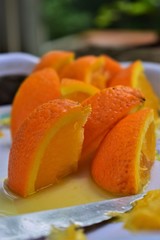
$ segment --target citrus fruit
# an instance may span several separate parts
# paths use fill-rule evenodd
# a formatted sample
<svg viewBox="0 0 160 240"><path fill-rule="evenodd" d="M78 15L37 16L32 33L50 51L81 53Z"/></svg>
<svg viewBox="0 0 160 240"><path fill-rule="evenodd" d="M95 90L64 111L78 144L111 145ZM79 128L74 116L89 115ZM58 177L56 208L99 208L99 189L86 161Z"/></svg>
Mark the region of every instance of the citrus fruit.
<svg viewBox="0 0 160 240"><path fill-rule="evenodd" d="M79 81L72 79L62 79L61 84L61 93L63 98L65 98L80 102L81 102L87 98L93 95L94 95L99 92L99 89L91 85L81 81Z"/></svg>
<svg viewBox="0 0 160 240"><path fill-rule="evenodd" d="M90 56L89 55L87 56L80 57L74 61L64 69L61 75L61 78L69 78L76 79L82 81L83 81L88 84L91 84L100 89L102 89L106 87L107 76L104 68L105 66L105 61L104 57L100 56L102 57Z"/></svg>
<svg viewBox="0 0 160 240"><path fill-rule="evenodd" d="M61 179L67 175L77 170L78 161L79 159L84 136L83 134L84 130L83 127L90 113L90 106L83 107L79 104L70 100L56 99L41 105L32 111L19 128L13 140L9 156L8 179L8 187L15 193L21 196L25 197L41 189L58 182Z"/></svg>
<svg viewBox="0 0 160 240"><path fill-rule="evenodd" d="M108 81L107 79L107 86L110 86L108 85L110 80L122 69L122 67L119 62L114 59L111 57L107 55L101 55L104 57L105 61L105 69Z"/></svg>
<svg viewBox="0 0 160 240"><path fill-rule="evenodd" d="M152 109L144 109L129 115L124 118L116 124L106 136L99 148L99 149L92 163L92 175L94 180L99 186L108 191L115 194L122 194L126 195L133 194L137 194L144 186L148 182L150 174L150 170L155 158L155 135L154 114Z"/></svg>
<svg viewBox="0 0 160 240"><path fill-rule="evenodd" d="M116 74L109 82L109 86L123 85L132 87L141 90L144 95L146 99L144 106L145 107L153 108L155 112L155 117L158 117L159 101L159 100L154 91L145 74L142 62L140 61L135 61L126 68L123 69Z"/></svg>
<svg viewBox="0 0 160 240"><path fill-rule="evenodd" d="M85 161L93 156L100 143L104 137L113 126L120 120L132 111L133 111L142 106L145 100L143 96L139 90L138 90L123 86L112 87L108 88L101 91L95 95L85 100L82 104L84 106L91 105L92 111L90 116L87 121L85 125L84 134L85 135L82 152L81 162Z"/></svg>
<svg viewBox="0 0 160 240"><path fill-rule="evenodd" d="M11 130L12 136L13 138L17 130L24 120L32 110L43 103L56 98L59 98L61 94L60 91L60 83L59 78L57 74L54 70L50 68L47 68L33 73L26 78L20 86L14 98L12 106L11 117Z"/></svg>
<svg viewBox="0 0 160 240"><path fill-rule="evenodd" d="M35 67L34 71L41 70L41 69L50 67L54 69L59 74L60 74L63 68L67 65L74 60L74 53L69 51L50 51L42 56L39 62Z"/></svg>

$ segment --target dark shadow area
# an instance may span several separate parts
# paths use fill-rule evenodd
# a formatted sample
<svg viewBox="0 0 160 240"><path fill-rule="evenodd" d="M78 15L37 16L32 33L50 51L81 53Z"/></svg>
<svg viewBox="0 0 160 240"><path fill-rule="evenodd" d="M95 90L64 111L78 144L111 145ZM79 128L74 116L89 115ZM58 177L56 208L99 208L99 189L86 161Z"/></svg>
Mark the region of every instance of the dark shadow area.
<svg viewBox="0 0 160 240"><path fill-rule="evenodd" d="M2 105L11 104L13 100L14 96L16 92L23 80L24 80L25 76L7 76L9 77L5 76L7 77L0 77L0 105Z"/></svg>

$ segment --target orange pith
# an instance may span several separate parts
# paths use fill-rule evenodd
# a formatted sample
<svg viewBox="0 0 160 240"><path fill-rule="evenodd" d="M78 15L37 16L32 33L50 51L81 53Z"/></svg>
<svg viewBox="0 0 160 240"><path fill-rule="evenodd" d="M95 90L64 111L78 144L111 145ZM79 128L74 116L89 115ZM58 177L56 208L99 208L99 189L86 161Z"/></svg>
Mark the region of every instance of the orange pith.
<svg viewBox="0 0 160 240"><path fill-rule="evenodd" d="M127 87L122 86L118 86L113 88L108 88L103 90L97 94L85 100L82 104L84 106L91 105L92 111L90 116L88 119L84 129L84 137L85 135L82 152L81 162L85 161L95 154L97 148L104 137L113 126L120 120L133 110L135 107L142 106L145 100L142 94L137 90Z"/></svg>
<svg viewBox="0 0 160 240"><path fill-rule="evenodd" d="M77 167L83 140L83 127L90 112L90 107L83 107L78 103L68 100L56 99L42 105L35 109L23 123L17 132L10 151L8 177L8 185L11 190L24 197L34 193L38 190L47 186L55 183L68 174L76 170ZM67 138L68 143L65 142Z"/></svg>
<svg viewBox="0 0 160 240"><path fill-rule="evenodd" d="M87 98L91 96L97 94L95 93L99 92L99 89L91 85L84 82L72 79L62 79L61 84L61 93L63 98L65 98L80 102L84 101Z"/></svg>
<svg viewBox="0 0 160 240"><path fill-rule="evenodd" d="M34 71L41 70L41 69L50 67L54 69L55 69L58 74L61 74L61 72L65 66L71 63L74 59L74 53L69 51L51 51L42 56L39 63L36 66L34 70Z"/></svg>
<svg viewBox="0 0 160 240"><path fill-rule="evenodd" d="M107 77L104 69L105 65L105 61L104 57L88 56L83 56L85 57L80 57L74 61L69 65L64 70L61 75L61 78L70 78L75 79L86 82L86 83L91 84L98 88L102 89L106 87L106 85Z"/></svg>
<svg viewBox="0 0 160 240"><path fill-rule="evenodd" d="M106 190L118 194L134 194L138 193L147 182L149 178L150 169L153 163L155 155L155 136L154 115L152 109L145 109L129 115L117 123L117 124L106 136L100 147L94 160L92 166L92 175L97 184Z"/></svg>
<svg viewBox="0 0 160 240"><path fill-rule="evenodd" d="M126 68L123 69L118 72L109 82L109 86L113 86L120 85L128 86L139 89L144 95L146 99L144 106L145 107L153 108L155 112L155 116L158 117L159 102L158 98L155 93L145 74L142 63L141 61L135 61Z"/></svg>
<svg viewBox="0 0 160 240"><path fill-rule="evenodd" d="M12 136L13 138L15 134L21 124L31 111L38 106L48 101L56 98L60 98L61 93L60 92L60 83L59 78L57 74L54 70L50 68L46 68L46 69L41 70L34 73L28 76L21 85L18 90L16 94L12 105L11 120L11 130Z"/></svg>

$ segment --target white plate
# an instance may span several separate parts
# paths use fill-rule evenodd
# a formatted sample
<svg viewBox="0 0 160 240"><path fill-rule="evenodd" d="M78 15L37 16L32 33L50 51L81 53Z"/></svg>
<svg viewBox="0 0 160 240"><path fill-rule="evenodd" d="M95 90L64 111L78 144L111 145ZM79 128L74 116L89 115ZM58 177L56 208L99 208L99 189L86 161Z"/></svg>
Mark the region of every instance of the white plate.
<svg viewBox="0 0 160 240"><path fill-rule="evenodd" d="M140 239L147 240L160 240L160 232L151 232L134 234L124 229L123 228L122 223L111 223L109 224L101 224L87 232L87 236L89 240L98 240L96 239L103 240L122 240L120 239L126 240L131 239L142 240ZM10 133L8 129L4 130L5 137L0 139L0 179L6 178L7 175L8 159L9 150L11 141L10 140ZM160 97L160 65L152 63L144 63L145 70L148 77L156 92ZM35 56L30 56L26 59L26 55L20 54L15 54L13 59L18 59L19 62L21 58L21 63L22 69L16 68L16 72L13 67L12 69L14 71L10 71L8 75L22 73L28 74L32 70L34 65L38 60ZM152 170L152 176L151 181L147 189L155 189L160 188L160 162L156 161L156 162ZM0 118L4 114L9 113L11 108L10 106L0 106ZM7 55L5 67L7 63L13 65L13 62L8 62L10 59L9 55ZM4 72L0 67L0 76L7 75L8 72ZM3 62L4 56L2 58L0 55L0 63ZM26 60L28 62L28 65L25 65Z"/></svg>

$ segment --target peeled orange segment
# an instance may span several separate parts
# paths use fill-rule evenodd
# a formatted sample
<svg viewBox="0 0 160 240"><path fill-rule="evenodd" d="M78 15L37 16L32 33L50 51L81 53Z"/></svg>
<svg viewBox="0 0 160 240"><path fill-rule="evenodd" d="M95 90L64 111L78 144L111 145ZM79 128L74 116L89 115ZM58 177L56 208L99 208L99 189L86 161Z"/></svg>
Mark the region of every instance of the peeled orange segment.
<svg viewBox="0 0 160 240"><path fill-rule="evenodd" d="M155 112L155 116L158 117L158 111L160 103L158 98L147 78L144 71L142 62L140 61L135 61L126 68L123 69L115 75L115 77L111 79L110 83L109 81L109 86L113 86L120 85L129 86L141 90L144 95L146 99L144 106L145 107L153 108Z"/></svg>
<svg viewBox="0 0 160 240"><path fill-rule="evenodd" d="M133 194L137 194L148 181L150 174L150 170L155 158L155 134L154 115L152 109L145 109L129 115L117 123L106 136L104 140L100 146L96 156L93 161L92 168L92 175L96 183L101 187L107 191L117 194L122 194L126 195Z"/></svg>
<svg viewBox="0 0 160 240"><path fill-rule="evenodd" d="M90 113L90 106L83 107L79 104L73 101L60 99L55 99L57 100L50 101L36 108L25 120L17 132L12 144L9 158L8 179L8 186L12 191L21 196L25 197L41 189L58 182L67 175L77 170L78 161L80 156L84 135L84 131L83 127Z"/></svg>
<svg viewBox="0 0 160 240"><path fill-rule="evenodd" d="M50 68L46 68L46 69L41 70L34 73L28 76L21 85L18 90L13 101L12 107L11 118L11 130L12 136L13 138L15 134L18 129L24 120L32 110L38 106L44 103L54 99L59 98L61 94L60 91L60 82L59 78L57 74L54 70Z"/></svg>
<svg viewBox="0 0 160 240"><path fill-rule="evenodd" d="M141 106L142 106L145 100L143 96L139 90L138 90L123 86L118 86L113 88L107 88L101 91L95 95L85 100L82 104L84 106L91 105L92 111L90 117L89 117L85 126L84 133L85 136L83 145L81 161L85 163L85 161L93 156L104 137L114 125L132 111Z"/></svg>
<svg viewBox="0 0 160 240"><path fill-rule="evenodd" d="M102 89L106 87L107 76L105 71L104 69L105 65L105 61L104 57L89 56L86 56L78 58L69 65L65 68L61 75L61 78L69 78L76 79L82 81L83 81L88 84L91 84L100 89Z"/></svg>
<svg viewBox="0 0 160 240"><path fill-rule="evenodd" d="M94 95L100 91L99 89L89 84L79 81L71 79L62 79L61 84L61 93L63 98L65 98L80 102L84 101L87 98L93 95Z"/></svg>
<svg viewBox="0 0 160 240"><path fill-rule="evenodd" d="M54 69L59 74L60 74L64 67L69 64L74 60L74 53L69 51L51 51L42 56L39 63L36 66L34 70L35 71L40 70L44 68L48 68L49 67Z"/></svg>

